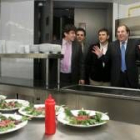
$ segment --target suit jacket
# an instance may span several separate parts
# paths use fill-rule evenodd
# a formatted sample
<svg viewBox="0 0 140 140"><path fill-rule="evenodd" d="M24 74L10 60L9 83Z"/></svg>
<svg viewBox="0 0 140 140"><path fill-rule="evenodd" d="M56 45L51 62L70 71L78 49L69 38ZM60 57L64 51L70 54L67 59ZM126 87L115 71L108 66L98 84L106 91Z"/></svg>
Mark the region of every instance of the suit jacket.
<svg viewBox="0 0 140 140"><path fill-rule="evenodd" d="M109 82L110 80L110 64L109 62L105 64L104 68L103 65L103 61L99 59L98 59L97 55L92 52L93 48L94 45L97 45L100 49L100 45L98 42L97 44L92 44L89 48L89 50L87 54L85 62L86 66L86 77L88 77L88 80L90 78L95 81L99 81L100 83L100 81Z"/></svg>
<svg viewBox="0 0 140 140"><path fill-rule="evenodd" d="M71 66L71 72L72 84L78 84L78 82L80 79L84 79L85 73L84 65L84 61L82 51L81 45L76 41L73 41L72 44L72 51ZM55 71L55 72L52 73L53 77L55 77L56 80L56 76L54 76L54 75L58 72L56 72L56 67L57 65L54 61L52 62L51 62L53 71ZM51 42L54 44L58 44L62 45L62 40L59 40Z"/></svg>
<svg viewBox="0 0 140 140"><path fill-rule="evenodd" d="M128 39L125 58L126 62L127 74L128 80L130 84L131 88L137 88L138 86L138 69L136 64L136 60L140 59L140 51L138 47L139 42L138 40L134 40ZM119 86L120 73L121 69L121 57L120 42L117 40L113 42L109 48L107 53L106 55L101 57L102 60L106 62L109 60L111 61L111 85L114 86Z"/></svg>
<svg viewBox="0 0 140 140"><path fill-rule="evenodd" d="M84 44L83 51L82 49L84 59L86 59L87 54L89 49L89 44L88 46L86 42L84 42L83 46Z"/></svg>

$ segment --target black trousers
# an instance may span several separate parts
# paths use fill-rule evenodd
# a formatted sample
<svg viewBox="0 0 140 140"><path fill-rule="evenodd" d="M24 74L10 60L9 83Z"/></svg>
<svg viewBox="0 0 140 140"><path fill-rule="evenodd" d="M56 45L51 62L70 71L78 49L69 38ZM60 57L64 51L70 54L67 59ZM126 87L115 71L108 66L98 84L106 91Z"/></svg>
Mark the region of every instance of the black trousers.
<svg viewBox="0 0 140 140"><path fill-rule="evenodd" d="M72 85L72 80L71 73L66 74L68 73L60 73L60 87L63 87Z"/></svg>
<svg viewBox="0 0 140 140"><path fill-rule="evenodd" d="M121 87L131 88L131 86L128 79L127 72L127 71L122 72L121 70L120 74L119 85Z"/></svg>

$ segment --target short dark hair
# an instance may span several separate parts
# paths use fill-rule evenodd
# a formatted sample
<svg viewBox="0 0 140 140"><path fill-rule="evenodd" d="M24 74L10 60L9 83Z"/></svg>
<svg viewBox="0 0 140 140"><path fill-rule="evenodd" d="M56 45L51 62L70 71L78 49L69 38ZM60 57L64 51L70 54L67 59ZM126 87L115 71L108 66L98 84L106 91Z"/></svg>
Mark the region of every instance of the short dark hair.
<svg viewBox="0 0 140 140"><path fill-rule="evenodd" d="M63 35L65 33L69 33L71 31L75 31L76 33L76 27L72 24L69 24L65 25L65 26L63 30Z"/></svg>
<svg viewBox="0 0 140 140"><path fill-rule="evenodd" d="M82 28L77 28L76 33L79 31L81 31L85 34L83 35L86 36L86 31Z"/></svg>
<svg viewBox="0 0 140 140"><path fill-rule="evenodd" d="M130 36L130 30L128 26L124 24L120 25L117 27L116 34L118 29L118 28L124 26L126 30L126 31Z"/></svg>
<svg viewBox="0 0 140 140"><path fill-rule="evenodd" d="M103 28L99 30L98 33L99 34L101 32L106 32L107 35L109 35L109 33L108 29L104 28Z"/></svg>

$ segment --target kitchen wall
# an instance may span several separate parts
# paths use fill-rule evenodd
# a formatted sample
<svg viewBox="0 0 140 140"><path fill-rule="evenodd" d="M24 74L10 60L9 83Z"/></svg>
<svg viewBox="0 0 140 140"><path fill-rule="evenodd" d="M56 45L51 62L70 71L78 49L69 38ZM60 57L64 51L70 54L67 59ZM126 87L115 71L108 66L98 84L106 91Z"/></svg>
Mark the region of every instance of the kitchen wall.
<svg viewBox="0 0 140 140"><path fill-rule="evenodd" d="M0 40L12 41L12 45L8 45L10 49L17 49L14 47L19 45L17 44L33 44L34 40L33 41L34 35L34 0L1 0L0 23ZM1 70L2 77L3 76L7 76L23 78L27 78L32 79L33 77L33 60L25 59L2 59ZM128 17L128 10L130 7L140 5L140 2L135 3L131 4L125 4L117 3L117 0L113 5L113 17L112 21L113 27L113 40L115 40L115 20L117 19L124 18ZM86 18L92 17L92 18L89 19L93 20L93 19L92 14L97 12L98 10L97 8L96 10L90 9L84 9L84 11L80 17L81 9L77 8L75 11L75 23L78 25L81 21L85 21L90 20ZM101 26L106 25L106 23L103 23L103 19L104 20L109 20L107 19L102 18L99 22L97 17L93 17L96 18L97 20L96 24L99 25L97 29L92 28L92 30L90 30L90 34L86 34L89 36L89 41L87 42L91 43L93 38L95 39L93 40L97 40L97 37L93 34L92 33L97 31ZM140 8L131 11L131 17L140 15ZM99 12L99 15L103 15L105 16L104 10ZM84 15L87 11L89 13L89 17L84 16ZM13 45L13 41L17 41L16 45ZM91 26L93 25L90 23L86 23L90 26ZM108 25L109 28L112 25ZM89 29L87 29L87 32L89 32ZM90 12L91 10L91 14L90 16ZM102 22L103 24L101 25Z"/></svg>
<svg viewBox="0 0 140 140"><path fill-rule="evenodd" d="M21 44L33 44L34 40L33 41L34 35L34 0L19 0L21 1L15 0L1 0L1 4L0 27L0 40L6 40L6 42L5 51L10 53L16 51ZM25 78L32 79L33 77L33 60L29 59L10 59L2 58L1 63L1 75L4 76L20 78Z"/></svg>
<svg viewBox="0 0 140 140"><path fill-rule="evenodd" d="M92 45L90 44L95 43L98 41L98 30L102 28L108 28L110 31L111 33L112 27L112 4L110 4L106 5L107 6L102 7L99 5L95 7L77 8L75 8L74 13L74 22L76 26L77 27L81 26L82 23L82 27L85 28L87 35L86 33L86 38L87 38L86 42L88 42L88 45Z"/></svg>
<svg viewBox="0 0 140 140"><path fill-rule="evenodd" d="M124 4L126 5L119 3L115 2L117 3L113 3L113 40L115 40L115 20L120 19L124 19L129 20L128 18L134 17L138 17L138 21L136 22L139 22L140 21L138 16L140 16L140 2L136 2L132 4ZM136 8L132 10L129 9L132 8L133 7L137 7ZM129 14L129 10L130 10L130 16ZM135 24L134 21L133 24Z"/></svg>
<svg viewBox="0 0 140 140"><path fill-rule="evenodd" d="M130 4L126 6L125 14L123 18L125 17L129 17L140 16L140 2L138 2L136 3ZM129 11L130 9L130 15L128 15ZM131 11L130 8L133 8ZM122 8L121 11L123 10Z"/></svg>
<svg viewBox="0 0 140 140"><path fill-rule="evenodd" d="M106 9L82 9L76 8L75 11L75 24L78 28L80 23L81 25L82 23L85 24L85 29L87 33L86 38L87 38L87 42L90 44L92 44L94 41L94 43L98 41L98 35L97 37L98 30L102 28L107 26L107 22L105 22L106 20L107 14Z"/></svg>

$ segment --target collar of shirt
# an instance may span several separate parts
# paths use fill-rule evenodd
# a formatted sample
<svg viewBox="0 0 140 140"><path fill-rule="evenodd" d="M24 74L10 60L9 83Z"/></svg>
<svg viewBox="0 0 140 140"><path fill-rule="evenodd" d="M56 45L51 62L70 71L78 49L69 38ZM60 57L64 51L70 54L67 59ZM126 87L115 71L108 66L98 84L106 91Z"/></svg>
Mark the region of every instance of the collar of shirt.
<svg viewBox="0 0 140 140"><path fill-rule="evenodd" d="M62 47L64 45L68 45L66 44L70 45L73 43L70 41L68 41L64 39L62 41Z"/></svg>
<svg viewBox="0 0 140 140"><path fill-rule="evenodd" d="M128 40L120 42L120 48L122 46L122 42L124 42L125 51L126 49Z"/></svg>
<svg viewBox="0 0 140 140"><path fill-rule="evenodd" d="M70 41L68 41L64 39L62 40L62 44L61 53L64 54L65 52L67 44L68 45L72 46L72 42Z"/></svg>
<svg viewBox="0 0 140 140"><path fill-rule="evenodd" d="M107 43L104 45L100 43L100 50L103 50L103 54L106 54L106 52L108 48L108 43Z"/></svg>

